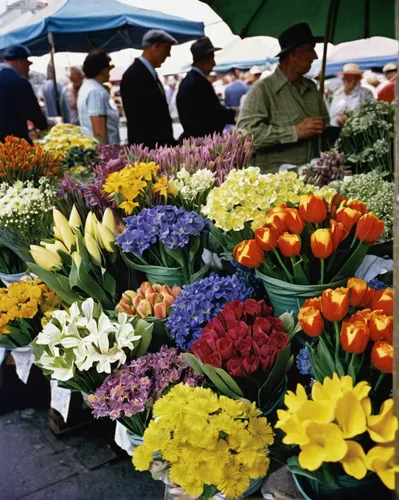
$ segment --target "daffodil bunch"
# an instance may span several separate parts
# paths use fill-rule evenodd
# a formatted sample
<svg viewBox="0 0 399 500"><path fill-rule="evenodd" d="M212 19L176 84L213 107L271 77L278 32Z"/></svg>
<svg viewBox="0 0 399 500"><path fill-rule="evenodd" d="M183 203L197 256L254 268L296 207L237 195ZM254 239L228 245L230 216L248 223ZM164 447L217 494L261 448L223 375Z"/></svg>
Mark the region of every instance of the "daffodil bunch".
<svg viewBox="0 0 399 500"><path fill-rule="evenodd" d="M218 397L212 390L183 384L178 384L156 402L153 408L153 418L144 434L144 445L138 446L133 455L133 463L136 469L142 471L150 469L154 453L161 456L168 471L169 480L183 488L187 494L196 498L202 496L211 497L220 492L228 497L240 496L248 489L251 480L262 478L266 475L269 468L268 447L274 443L273 431L266 418L261 417L261 411L249 402L233 400L223 396Z"/></svg>
<svg viewBox="0 0 399 500"><path fill-rule="evenodd" d="M157 174L160 167L153 162L149 163L140 162L142 163L137 162L132 165L127 165L121 170L109 174L103 186L103 192L115 200L117 206L127 215L131 215L135 210L150 207L154 204L164 204L170 191L166 175L158 179Z"/></svg>
<svg viewBox="0 0 399 500"><path fill-rule="evenodd" d="M297 473L302 469L304 475L313 477L323 483L340 487L340 477L343 471L347 475L360 481L372 473L377 474L386 487L393 490L395 483L395 473L399 472L399 466L396 465L394 441L399 422L394 414L394 404L392 399L388 399L382 403L378 414L374 414L369 396L372 387L364 380L354 386L352 376L339 377L335 372L332 378L326 377L322 383L316 381L313 386L310 399L302 385L298 384L296 392L288 391L284 399L286 410L277 410L278 420L276 427L284 431L283 443L290 446L293 454L286 465Z"/></svg>
<svg viewBox="0 0 399 500"><path fill-rule="evenodd" d="M194 210L200 212L203 205L205 205L208 194L216 182L216 173L208 169L201 169L191 173L183 167L176 174L173 180L169 182L169 186L176 191L176 203L187 210Z"/></svg>
<svg viewBox="0 0 399 500"><path fill-rule="evenodd" d="M58 124L53 127L43 140L43 148L45 151L52 152L56 151L59 155L67 155L71 149L76 148L83 150L95 150L98 143L96 139L83 133L80 127L72 124Z"/></svg>
<svg viewBox="0 0 399 500"><path fill-rule="evenodd" d="M35 358L35 364L41 368L46 375L51 375L51 378L64 383L72 389L90 393L95 391L111 371L125 363L127 359L132 357L136 350L143 355L141 343L147 344L153 327L143 320L136 323L124 313L120 313L115 317L110 317L103 311L102 307L91 298L79 304L74 302L69 310L56 310L49 317L47 322L33 343Z"/></svg>
<svg viewBox="0 0 399 500"><path fill-rule="evenodd" d="M84 222L74 206L68 220L59 210L53 209L53 239L40 241L40 245L30 245L30 252L34 263L29 263L29 268L63 299L64 303L69 306L74 302L91 297L102 304L104 308L112 310L123 291L129 287L132 273L125 264L115 243L115 235L117 228L116 220L110 208L105 211L102 221L98 220L91 211Z"/></svg>
<svg viewBox="0 0 399 500"><path fill-rule="evenodd" d="M30 344L41 328L41 321L45 322L45 318L54 310L59 308L61 304L61 299L43 283L37 279L32 281L22 281L10 284L8 288L0 288L0 347L21 347Z"/></svg>

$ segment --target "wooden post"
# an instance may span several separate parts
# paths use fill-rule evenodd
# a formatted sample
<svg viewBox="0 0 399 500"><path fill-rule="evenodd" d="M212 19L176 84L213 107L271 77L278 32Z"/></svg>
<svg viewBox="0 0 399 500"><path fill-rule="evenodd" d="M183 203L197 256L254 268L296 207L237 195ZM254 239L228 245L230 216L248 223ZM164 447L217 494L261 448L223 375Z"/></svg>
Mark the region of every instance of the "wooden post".
<svg viewBox="0 0 399 500"><path fill-rule="evenodd" d="M396 126L395 149L395 191L394 214L394 278L394 382L393 391L396 414L399 415L399 308L398 304L399 294L399 100L397 100L396 109ZM396 35L396 39L399 40L399 0L396 0L395 5ZM396 474L396 481L395 498L399 500L399 474ZM399 433L397 433L396 440L396 455L397 463L399 463ZM396 96L399 97L399 77L396 80Z"/></svg>
<svg viewBox="0 0 399 500"><path fill-rule="evenodd" d="M55 56L55 50L54 37L52 32L48 32L48 39L50 47L50 59L52 67L52 72L56 102L56 107L58 115L58 116L62 116L60 100L60 97L58 89L56 76L55 61L54 54Z"/></svg>

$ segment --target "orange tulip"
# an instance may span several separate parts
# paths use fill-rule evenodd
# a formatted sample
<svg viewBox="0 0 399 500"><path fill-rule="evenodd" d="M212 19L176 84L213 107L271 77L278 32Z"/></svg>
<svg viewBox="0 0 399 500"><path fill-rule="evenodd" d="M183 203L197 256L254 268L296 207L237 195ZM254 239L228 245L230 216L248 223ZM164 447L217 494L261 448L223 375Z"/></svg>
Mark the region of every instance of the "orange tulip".
<svg viewBox="0 0 399 500"><path fill-rule="evenodd" d="M298 320L304 332L308 335L312 337L318 337L323 333L324 329L324 320L321 311L311 306L303 306L300 310L298 314Z"/></svg>
<svg viewBox="0 0 399 500"><path fill-rule="evenodd" d="M385 340L391 343L393 342L393 316L387 315L381 310L378 310L371 313L370 321L369 325L371 338L374 341Z"/></svg>
<svg viewBox="0 0 399 500"><path fill-rule="evenodd" d="M332 234L330 229L317 229L311 236L311 249L313 254L316 258L323 259L329 258L333 251L333 239Z"/></svg>
<svg viewBox="0 0 399 500"><path fill-rule="evenodd" d="M349 207L342 207L337 210L335 218L337 222L342 222L347 232L349 233L354 225L361 217L361 212L360 212Z"/></svg>
<svg viewBox="0 0 399 500"><path fill-rule="evenodd" d="M350 317L347 321L352 323L357 321L361 321L365 323L368 327L371 317L371 313L372 313L371 309L364 309L359 311L358 311Z"/></svg>
<svg viewBox="0 0 399 500"><path fill-rule="evenodd" d="M263 251L267 252L272 250L277 247L277 243L279 234L275 228L271 227L263 227L255 230L255 238L258 244Z"/></svg>
<svg viewBox="0 0 399 500"><path fill-rule="evenodd" d="M247 267L252 268L256 268L260 266L264 260L264 253L257 243L255 239L245 240L240 243L234 248L233 255L235 260L239 263Z"/></svg>
<svg viewBox="0 0 399 500"><path fill-rule="evenodd" d="M383 290L376 291L373 297L372 302L372 310L376 310L380 309L384 311L388 315L393 315L393 293L391 288L387 288Z"/></svg>
<svg viewBox="0 0 399 500"><path fill-rule="evenodd" d="M373 364L376 369L384 373L393 373L393 358L394 352L392 344L388 342L384 341L376 341L372 349L371 355L371 359Z"/></svg>
<svg viewBox="0 0 399 500"><path fill-rule="evenodd" d="M344 351L355 354L360 354L364 352L367 346L370 339L370 333L369 329L365 323L360 321L357 321L353 323L351 322L343 321L340 335L341 345Z"/></svg>
<svg viewBox="0 0 399 500"><path fill-rule="evenodd" d="M376 217L374 213L371 212L362 216L358 222L356 229L356 237L360 240L366 243L370 244L375 242L382 234L384 230L385 226L384 222L380 220Z"/></svg>
<svg viewBox="0 0 399 500"><path fill-rule="evenodd" d="M278 241L278 247L283 256L288 257L293 257L297 256L300 252L301 248L301 241L298 235L289 233L285 232L279 236Z"/></svg>
<svg viewBox="0 0 399 500"><path fill-rule="evenodd" d="M278 213L285 212L286 208L287 208L287 204L286 203L282 203L280 206L271 208L267 213L266 215L268 216L273 214Z"/></svg>
<svg viewBox="0 0 399 500"><path fill-rule="evenodd" d="M296 234L301 234L305 226L305 223L300 214L298 210L294 208L287 208L285 212L286 212L285 222L289 232Z"/></svg>
<svg viewBox="0 0 399 500"><path fill-rule="evenodd" d="M331 219L330 220L330 228L332 236L333 242L333 251L335 251L338 247L341 242L347 237L349 233L346 230L344 225L340 222L336 222L335 220Z"/></svg>
<svg viewBox="0 0 399 500"><path fill-rule="evenodd" d="M314 223L321 223L326 219L327 215L327 205L324 199L318 196L314 195L303 195L300 199L299 213L303 220L307 222Z"/></svg>
<svg viewBox="0 0 399 500"><path fill-rule="evenodd" d="M375 290L367 285L367 283L363 280L355 278L349 278L347 286L350 291L350 305L358 308L365 307L371 304L371 303Z"/></svg>
<svg viewBox="0 0 399 500"><path fill-rule="evenodd" d="M324 317L329 321L340 321L348 314L349 306L349 288L337 288L336 290L328 289L323 291L321 299L321 310Z"/></svg>
<svg viewBox="0 0 399 500"><path fill-rule="evenodd" d="M367 212L367 207L365 203L361 201L357 200L350 200L347 205L351 209L359 211L362 215L365 215Z"/></svg>
<svg viewBox="0 0 399 500"><path fill-rule="evenodd" d="M271 214L266 216L265 221L265 226L273 227L273 228L277 230L279 234L281 234L286 231L287 231L287 227L285 219L286 219L286 215L285 211L281 211L279 212L275 212Z"/></svg>
<svg viewBox="0 0 399 500"><path fill-rule="evenodd" d="M321 311L321 299L320 297L316 297L314 298L310 298L305 301L302 307L312 307L320 311Z"/></svg>

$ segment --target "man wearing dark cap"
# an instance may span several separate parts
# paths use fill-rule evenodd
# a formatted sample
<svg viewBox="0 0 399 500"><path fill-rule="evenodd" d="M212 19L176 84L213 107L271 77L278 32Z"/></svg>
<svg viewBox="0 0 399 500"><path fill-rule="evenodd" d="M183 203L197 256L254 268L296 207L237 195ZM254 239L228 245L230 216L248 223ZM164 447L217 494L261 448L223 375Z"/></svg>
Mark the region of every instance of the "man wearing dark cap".
<svg viewBox="0 0 399 500"><path fill-rule="evenodd" d="M280 35L279 40L281 50L279 54L279 64L275 72L266 78L255 83L247 96L239 117L238 126L253 136L256 153L256 164L264 172L277 172L281 164L301 165L305 164L318 155L318 137L329 122L328 112L324 105L321 114L319 108L319 94L315 84L303 76L310 70L312 63L317 57L314 43L323 41L323 37L314 37L307 23L299 23L289 28Z"/></svg>
<svg viewBox="0 0 399 500"><path fill-rule="evenodd" d="M177 106L180 120L184 130L183 137L203 137L210 134L222 132L226 124L235 124L235 110L222 106L216 94L212 85L207 78L215 64L214 53L220 48L215 48L207 36L198 40L191 46L191 50L193 57L193 64L192 68L180 84L177 96Z"/></svg>
<svg viewBox="0 0 399 500"><path fill-rule="evenodd" d="M120 89L127 121L129 144L143 144L152 149L157 145L162 146L166 145L171 146L176 144L173 134L172 121L170 116L169 109L163 86L159 79L156 71L170 55L172 45L178 44L174 38L162 30L151 30L143 36L143 52L141 57L137 58L124 74L121 83Z"/></svg>
<svg viewBox="0 0 399 500"><path fill-rule="evenodd" d="M31 121L37 129L43 130L47 128L47 121L42 113L32 87L28 80L29 72L29 68L32 63L27 59L31 54L29 49L22 45L15 45L7 48L3 53L4 63L0 63L0 142L3 142L6 136L11 135L25 139L30 142L28 127L27 122Z"/></svg>

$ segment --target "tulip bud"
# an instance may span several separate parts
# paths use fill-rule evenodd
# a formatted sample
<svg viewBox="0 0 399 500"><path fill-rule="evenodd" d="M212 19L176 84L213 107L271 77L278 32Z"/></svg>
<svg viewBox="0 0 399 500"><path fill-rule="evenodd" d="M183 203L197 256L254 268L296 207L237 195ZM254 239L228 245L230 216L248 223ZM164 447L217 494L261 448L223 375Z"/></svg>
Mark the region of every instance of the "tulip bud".
<svg viewBox="0 0 399 500"><path fill-rule="evenodd" d="M165 302L161 302L154 305L154 316L157 318L162 319L166 318L167 314L167 305Z"/></svg>
<svg viewBox="0 0 399 500"><path fill-rule="evenodd" d="M393 373L393 356L394 352L392 344L388 342L384 341L376 341L372 349L371 355L371 359L373 364L376 369L384 373Z"/></svg>
<svg viewBox="0 0 399 500"><path fill-rule="evenodd" d="M275 228L271 227L262 227L255 230L255 237L256 241L261 249L266 252L270 251L276 248L279 234Z"/></svg>
<svg viewBox="0 0 399 500"><path fill-rule="evenodd" d="M153 306L157 303L162 302L162 300L159 294L154 292L155 293L147 293L145 298L149 301L152 306Z"/></svg>
<svg viewBox="0 0 399 500"><path fill-rule="evenodd" d="M94 264L100 267L102 267L102 260L100 248L94 238L88 233L86 233L84 237L85 243L85 245L91 257Z"/></svg>
<svg viewBox="0 0 399 500"><path fill-rule="evenodd" d="M133 305L137 310L137 308L142 300L144 300L144 297L140 294L136 296L133 300Z"/></svg>
<svg viewBox="0 0 399 500"><path fill-rule="evenodd" d="M82 221L78 212L75 205L74 204L69 218L69 223L70 227L77 228L83 227L82 226Z"/></svg>
<svg viewBox="0 0 399 500"><path fill-rule="evenodd" d="M171 295L163 295L163 301L168 307L173 305L174 302L176 298Z"/></svg>
<svg viewBox="0 0 399 500"><path fill-rule="evenodd" d="M73 252L71 256L73 261L74 262L76 267L78 268L80 267L82 263L82 259L79 253L77 252Z"/></svg>
<svg viewBox="0 0 399 500"><path fill-rule="evenodd" d="M285 231L278 239L278 247L282 255L286 257L293 257L297 256L300 252L301 248L301 242L300 237L296 234L291 234Z"/></svg>
<svg viewBox="0 0 399 500"><path fill-rule="evenodd" d="M393 315L393 294L391 288L387 288L383 290L376 291L373 297L372 302L372 310L377 310L381 309L388 315Z"/></svg>
<svg viewBox="0 0 399 500"><path fill-rule="evenodd" d="M54 243L52 243L40 242L40 245L49 250L53 252L58 254L58 250L61 250L65 252L66 253L68 253L68 251L61 241L55 240Z"/></svg>
<svg viewBox="0 0 399 500"><path fill-rule="evenodd" d="M370 339L370 333L369 329L365 323L360 321L352 322L344 321L342 325L340 336L341 346L345 352L356 354L360 354L364 352L367 346Z"/></svg>
<svg viewBox="0 0 399 500"><path fill-rule="evenodd" d="M96 234L97 238L96 238L101 248L105 249L106 250L111 253L114 253L115 238L112 232L106 227L101 223L99 223L95 226L96 230Z"/></svg>
<svg viewBox="0 0 399 500"><path fill-rule="evenodd" d="M90 234L94 239L95 235L95 226L98 222L97 218L93 212L89 212L86 219L84 231L85 234Z"/></svg>
<svg viewBox="0 0 399 500"><path fill-rule="evenodd" d="M311 249L313 254L316 258L323 259L329 258L333 251L333 241L332 234L330 229L319 229L311 234Z"/></svg>
<svg viewBox="0 0 399 500"><path fill-rule="evenodd" d="M287 231L286 219L286 215L285 211L281 211L279 212L275 212L267 215L265 219L265 226L268 226L274 228L280 234Z"/></svg>
<svg viewBox="0 0 399 500"><path fill-rule="evenodd" d="M312 307L317 310L320 311L321 311L321 297L313 297L315 298L310 298L305 301L302 307Z"/></svg>
<svg viewBox="0 0 399 500"><path fill-rule="evenodd" d="M298 210L294 208L287 208L286 211L286 215L285 220L288 231L295 234L301 234L305 226L305 223L300 214Z"/></svg>
<svg viewBox="0 0 399 500"><path fill-rule="evenodd" d="M155 292L152 286L153 285L151 285L147 287L145 291L144 296L147 300L148 298L148 296L154 294Z"/></svg>
<svg viewBox="0 0 399 500"><path fill-rule="evenodd" d="M307 222L314 223L322 223L326 219L327 215L327 205L324 199L318 196L314 195L303 195L300 199L299 213L303 220Z"/></svg>
<svg viewBox="0 0 399 500"><path fill-rule="evenodd" d="M321 310L324 317L329 321L335 322L336 321L340 321L348 314L349 306L349 288L337 288L336 290L328 289L323 291L321 299Z"/></svg>
<svg viewBox="0 0 399 500"><path fill-rule="evenodd" d="M145 299L144 299L142 300L141 300L139 305L136 308L136 313L139 317L144 318L152 315L152 307L149 301Z"/></svg>
<svg viewBox="0 0 399 500"><path fill-rule="evenodd" d="M375 242L381 236L384 231L385 226L384 222L380 220L376 217L374 213L371 212L362 216L357 224L356 231L356 236L359 240L370 244Z"/></svg>
<svg viewBox="0 0 399 500"><path fill-rule="evenodd" d="M154 291L155 292L159 294L163 293L162 292L162 286L160 284L153 284L151 285ZM163 286L167 286L165 285L164 285Z"/></svg>
<svg viewBox="0 0 399 500"><path fill-rule="evenodd" d="M358 311L350 317L347 321L352 323L357 321L361 321L367 325L368 327L371 317L371 313L372 313L371 309L363 309L359 311Z"/></svg>
<svg viewBox="0 0 399 500"><path fill-rule="evenodd" d="M147 289L152 286L149 282L142 282L140 286L139 290L144 296L145 294Z"/></svg>
<svg viewBox="0 0 399 500"><path fill-rule="evenodd" d="M340 243L341 242L346 238L349 233L346 230L343 224L340 221L339 223L332 219L330 219L330 228L332 237L333 247L333 251L336 251Z"/></svg>
<svg viewBox="0 0 399 500"><path fill-rule="evenodd" d="M30 251L31 255L37 265L38 265L45 270L50 271L58 271L62 266L62 260L58 253L55 253L45 248L41 247L37 245L30 245Z"/></svg>
<svg viewBox="0 0 399 500"><path fill-rule="evenodd" d="M57 238L61 243L62 241L62 236L59 230L54 226L53 229L53 233L56 239Z"/></svg>
<svg viewBox="0 0 399 500"><path fill-rule="evenodd" d="M367 307L371 303L375 290L367 285L367 283L363 280L355 278L349 278L347 286L350 291L350 305L359 308L363 307Z"/></svg>
<svg viewBox="0 0 399 500"><path fill-rule="evenodd" d="M124 292L123 292L122 296L124 300L130 302L128 303L132 303L133 299L138 295L137 292L136 292L132 290L128 290Z"/></svg>
<svg viewBox="0 0 399 500"><path fill-rule="evenodd" d="M181 287L180 287L176 285L172 288L171 292L174 298L176 298L181 292Z"/></svg>
<svg viewBox="0 0 399 500"><path fill-rule="evenodd" d="M53 208L54 232L57 238L61 240L65 245L69 252L72 246L76 243L75 238L72 231L68 221L62 213L57 210L58 209Z"/></svg>
<svg viewBox="0 0 399 500"><path fill-rule="evenodd" d="M131 305L122 301L122 298L115 308L115 311L119 312L123 312L129 315L132 315L132 310Z"/></svg>
<svg viewBox="0 0 399 500"><path fill-rule="evenodd" d="M381 310L377 311L379 310L371 312L370 321L369 325L371 338L374 341L384 340L393 343L393 316L387 315Z"/></svg>
<svg viewBox="0 0 399 500"><path fill-rule="evenodd" d="M63 243L64 243L69 253L71 251L72 247L72 246L76 244L76 239L69 225L67 226L61 226L60 229L61 234Z"/></svg>
<svg viewBox="0 0 399 500"><path fill-rule="evenodd" d="M105 211L103 216L102 223L113 235L115 234L117 225L115 217L113 212L111 208L108 207Z"/></svg>
<svg viewBox="0 0 399 500"><path fill-rule="evenodd" d="M298 314L298 320L304 332L308 335L312 337L318 337L323 333L324 329L324 320L319 310L311 306L306 306L301 308Z"/></svg>
<svg viewBox="0 0 399 500"><path fill-rule="evenodd" d="M359 212L363 215L365 215L367 212L367 207L365 203L361 201L357 200L349 200L347 204L348 207L354 210L360 211Z"/></svg>
<svg viewBox="0 0 399 500"><path fill-rule="evenodd" d="M162 285L161 288L160 292L163 296L168 295L172 295L171 292L170 288L166 285Z"/></svg>
<svg viewBox="0 0 399 500"><path fill-rule="evenodd" d="M361 216L361 212L348 207L342 207L337 210L336 217L336 221L342 223L348 233L351 231L355 223L359 220Z"/></svg>
<svg viewBox="0 0 399 500"><path fill-rule="evenodd" d="M235 260L239 263L247 267L252 268L257 268L263 263L264 259L264 253L257 243L255 239L245 240L240 243L234 248L233 255Z"/></svg>

